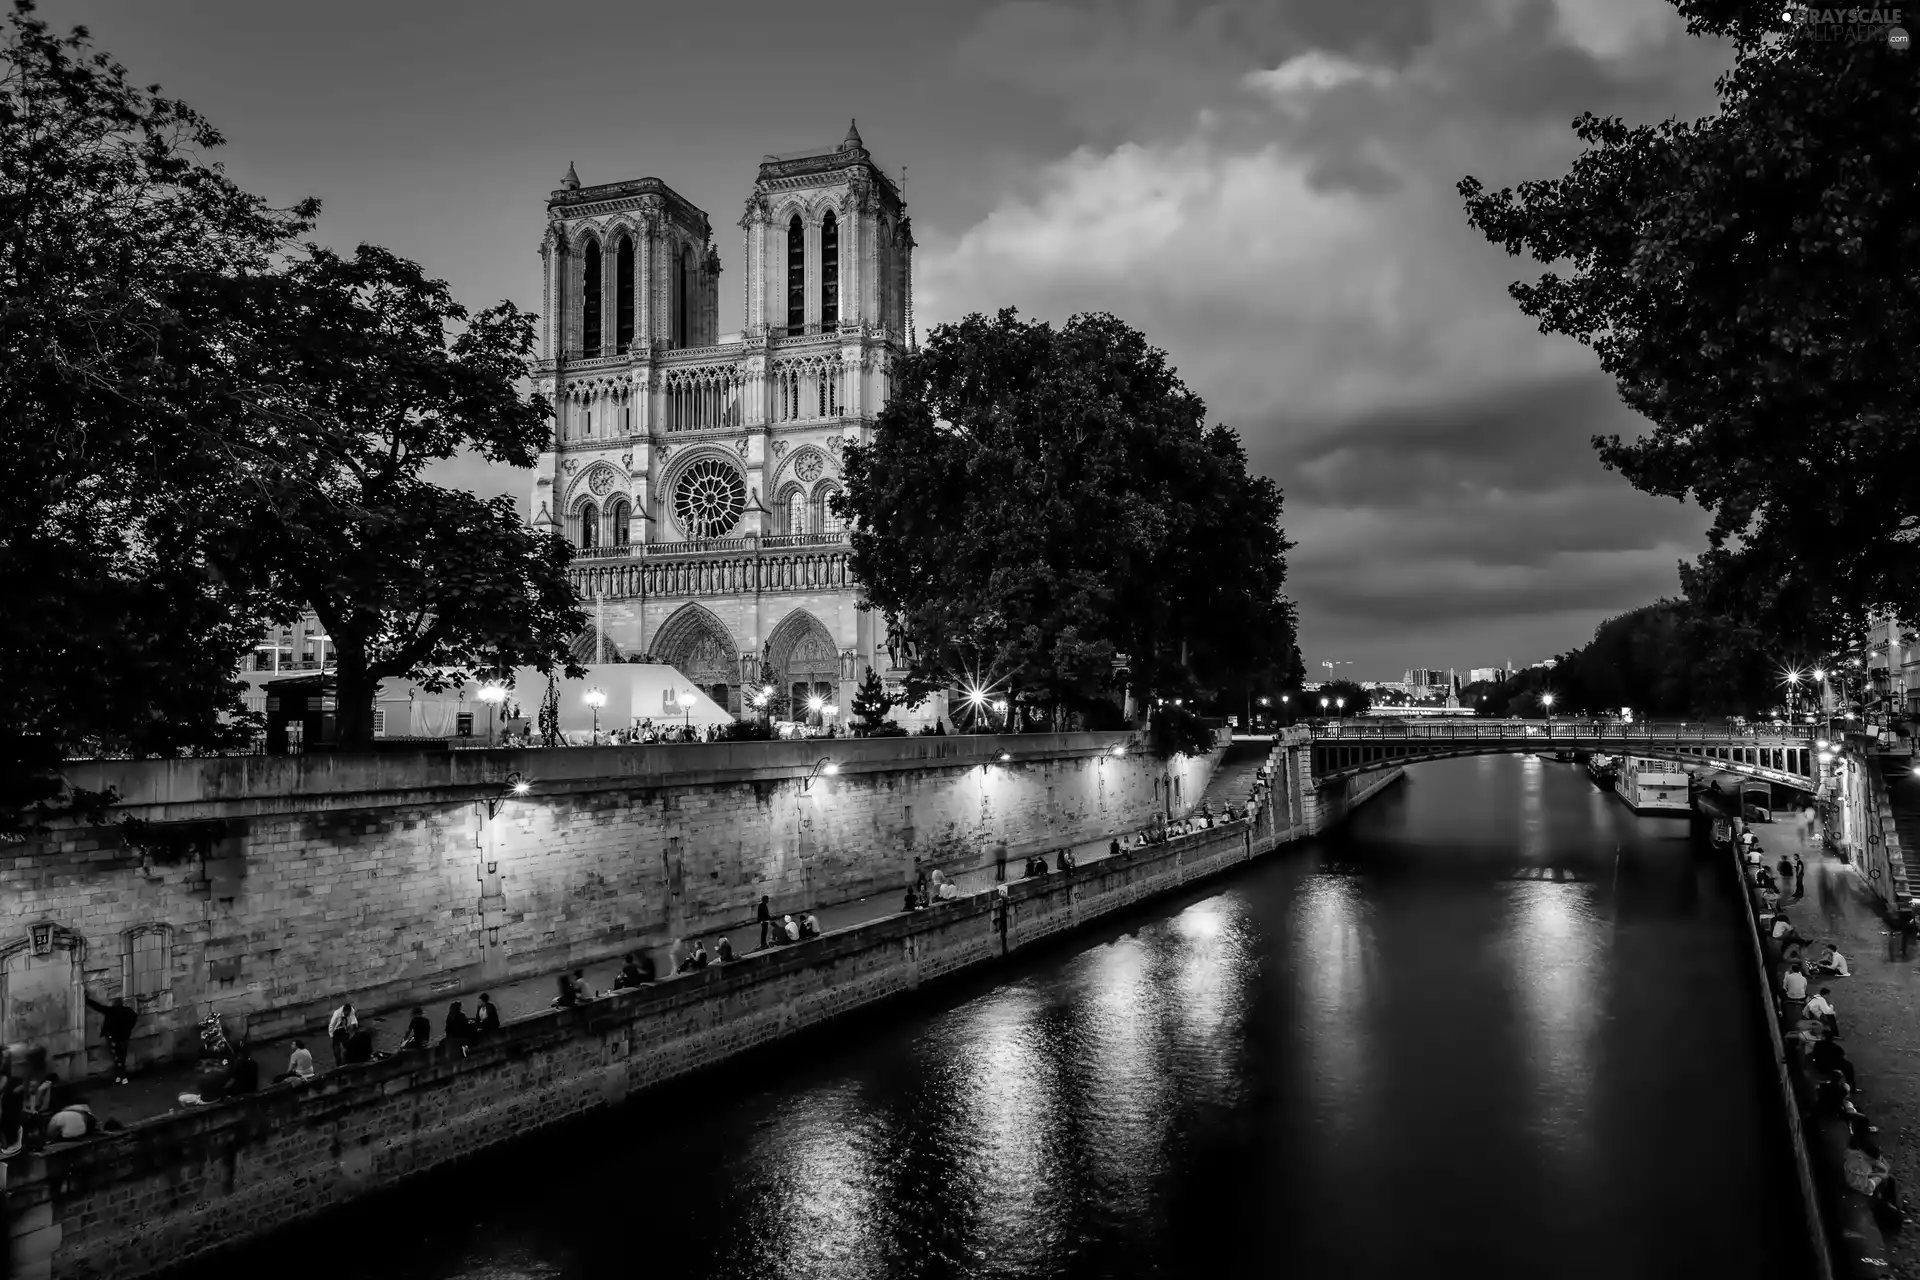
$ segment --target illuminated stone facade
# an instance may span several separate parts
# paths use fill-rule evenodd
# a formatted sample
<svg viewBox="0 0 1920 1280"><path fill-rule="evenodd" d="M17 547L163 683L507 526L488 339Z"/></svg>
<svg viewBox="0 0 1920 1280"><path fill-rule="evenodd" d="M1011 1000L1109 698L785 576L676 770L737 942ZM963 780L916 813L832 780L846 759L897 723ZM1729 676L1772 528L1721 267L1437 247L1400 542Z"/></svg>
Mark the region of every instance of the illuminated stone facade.
<svg viewBox="0 0 1920 1280"><path fill-rule="evenodd" d="M911 342L911 231L901 196L851 128L840 146L763 161L743 216L744 331L718 333L720 265L707 216L654 177L583 187L573 171L549 199L543 262L541 389L557 407L554 440L537 465L530 507L536 526L562 530L581 550L573 571L593 614L577 650L588 662L643 656L671 664L735 714L763 681L800 700L822 696L845 719L854 687L871 663L889 669L884 623L864 610L848 570L846 539L826 500L839 489L845 444L864 439L887 396L889 361Z"/></svg>

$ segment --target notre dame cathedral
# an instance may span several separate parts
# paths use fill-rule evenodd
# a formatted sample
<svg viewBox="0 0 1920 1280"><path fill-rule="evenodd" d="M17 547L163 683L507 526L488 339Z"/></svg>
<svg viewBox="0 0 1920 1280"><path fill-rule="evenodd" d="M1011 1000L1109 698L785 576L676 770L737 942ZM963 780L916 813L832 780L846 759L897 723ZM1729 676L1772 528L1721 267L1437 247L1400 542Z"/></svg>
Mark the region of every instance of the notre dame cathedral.
<svg viewBox="0 0 1920 1280"><path fill-rule="evenodd" d="M708 216L655 177L584 186L570 166L563 187L550 195L543 243L542 358L536 380L557 410L553 442L538 463L530 506L536 527L561 530L579 549L572 574L594 620L575 650L588 663L642 658L675 666L725 708L739 715L766 684L793 699L796 719L818 697L845 721L854 687L874 664L885 674L901 660L850 578L845 534L827 499L839 489L845 445L865 437L888 394L889 360L911 342L912 236L903 198L851 128L838 146L763 160L743 217L744 330L718 333L721 270Z"/></svg>

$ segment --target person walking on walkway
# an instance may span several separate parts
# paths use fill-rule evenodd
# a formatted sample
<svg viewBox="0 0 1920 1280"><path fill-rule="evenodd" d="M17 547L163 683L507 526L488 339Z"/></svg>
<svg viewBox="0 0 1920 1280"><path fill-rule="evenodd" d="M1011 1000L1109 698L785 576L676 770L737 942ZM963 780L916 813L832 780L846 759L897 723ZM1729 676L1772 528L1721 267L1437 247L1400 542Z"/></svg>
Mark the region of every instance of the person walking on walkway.
<svg viewBox="0 0 1920 1280"><path fill-rule="evenodd" d="M88 996L85 1001L89 1007L103 1014L103 1037L111 1053L113 1065L113 1083L117 1085L129 1083L128 1052L130 1041L138 1016L137 1011L125 1004L122 997L114 997L109 1005L103 1005Z"/></svg>
<svg viewBox="0 0 1920 1280"><path fill-rule="evenodd" d="M328 1033L332 1048L336 1068L345 1064L348 1041L358 1029L359 1023L351 1002L344 1002L333 1014L328 1025Z"/></svg>
<svg viewBox="0 0 1920 1280"><path fill-rule="evenodd" d="M760 931L760 948L764 949L768 946L772 928L772 917L768 895L762 895L757 908L757 920Z"/></svg>

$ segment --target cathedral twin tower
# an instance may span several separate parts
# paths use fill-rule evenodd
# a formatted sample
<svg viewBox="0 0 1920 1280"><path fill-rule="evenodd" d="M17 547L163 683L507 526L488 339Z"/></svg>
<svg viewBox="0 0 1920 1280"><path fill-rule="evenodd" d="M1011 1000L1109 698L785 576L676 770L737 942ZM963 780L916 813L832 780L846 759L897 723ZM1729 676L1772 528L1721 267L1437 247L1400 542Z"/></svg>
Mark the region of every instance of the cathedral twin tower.
<svg viewBox="0 0 1920 1280"><path fill-rule="evenodd" d="M531 507L537 527L560 530L580 549L573 571L595 621L576 649L588 663L643 656L673 665L730 711L751 710L752 692L770 685L803 708L814 697L846 714L853 687L885 651L848 575L846 538L828 500L838 491L845 445L865 438L888 393L889 362L911 342L911 228L901 196L851 127L840 146L764 159L743 216L744 329L719 334L720 262L707 215L654 177L583 187L573 169L550 198L543 242L542 350L535 381L555 407L555 437L537 465Z"/></svg>

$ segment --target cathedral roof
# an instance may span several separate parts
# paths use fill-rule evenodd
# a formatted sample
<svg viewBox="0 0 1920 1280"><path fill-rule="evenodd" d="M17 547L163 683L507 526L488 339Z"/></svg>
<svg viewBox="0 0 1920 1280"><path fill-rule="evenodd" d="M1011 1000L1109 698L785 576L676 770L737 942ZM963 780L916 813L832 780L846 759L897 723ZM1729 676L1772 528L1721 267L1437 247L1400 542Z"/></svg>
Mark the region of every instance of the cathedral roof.
<svg viewBox="0 0 1920 1280"><path fill-rule="evenodd" d="M579 186L570 165L568 184L550 193L548 206L555 216L568 217L642 208L648 197L657 197L672 217L686 227L697 229L708 227L707 214L657 178L647 177L591 186Z"/></svg>
<svg viewBox="0 0 1920 1280"><path fill-rule="evenodd" d="M841 150L848 150L863 149L863 141L857 129L857 121L850 120L849 130L841 146Z"/></svg>

